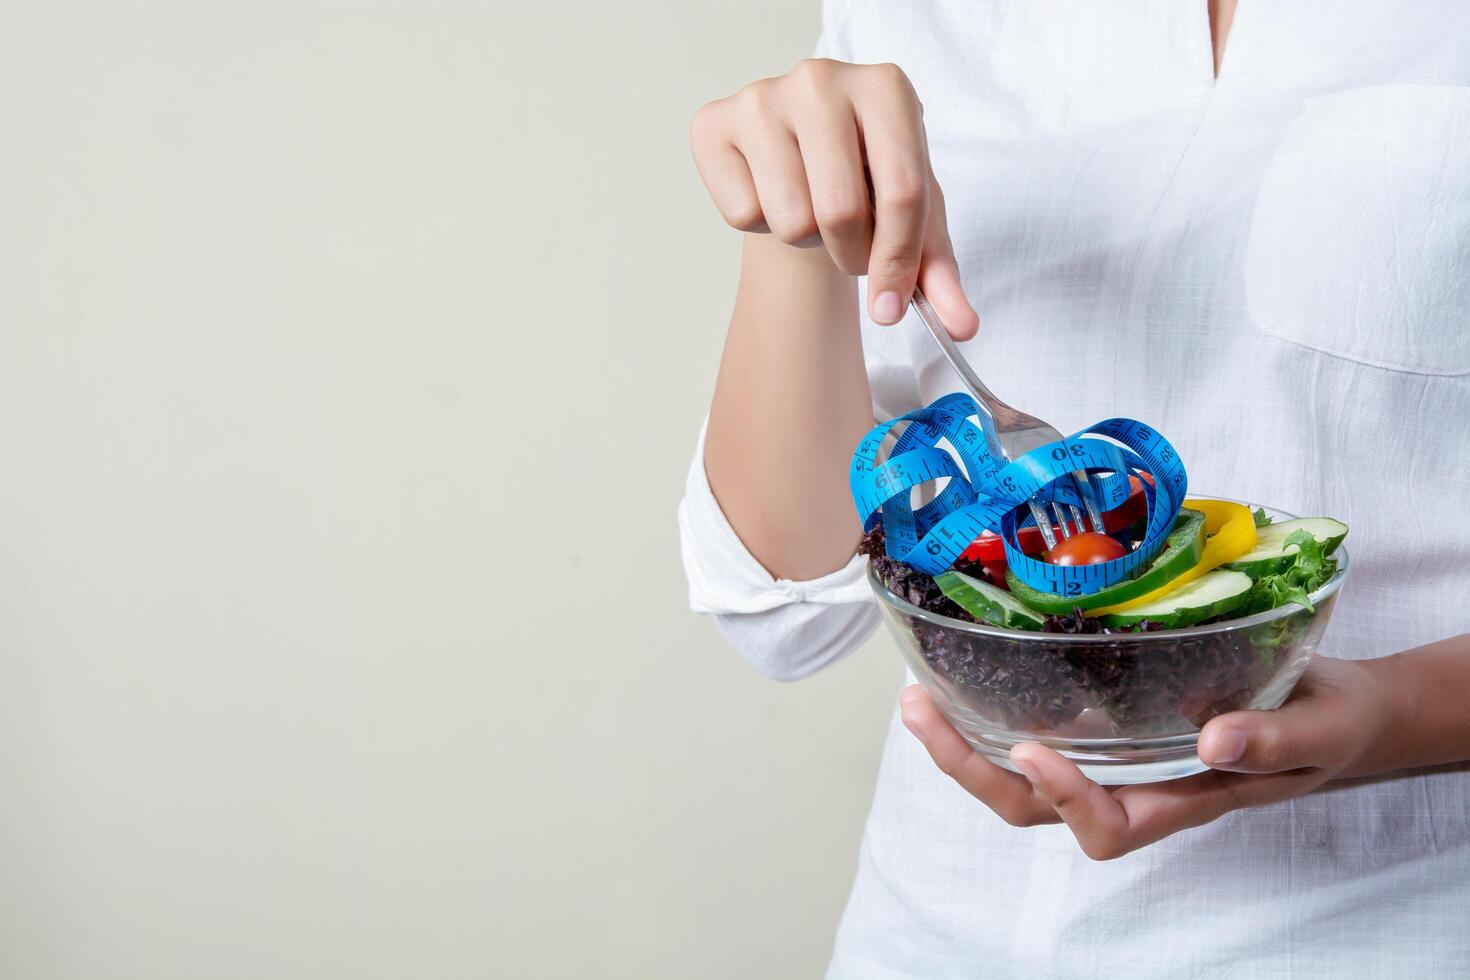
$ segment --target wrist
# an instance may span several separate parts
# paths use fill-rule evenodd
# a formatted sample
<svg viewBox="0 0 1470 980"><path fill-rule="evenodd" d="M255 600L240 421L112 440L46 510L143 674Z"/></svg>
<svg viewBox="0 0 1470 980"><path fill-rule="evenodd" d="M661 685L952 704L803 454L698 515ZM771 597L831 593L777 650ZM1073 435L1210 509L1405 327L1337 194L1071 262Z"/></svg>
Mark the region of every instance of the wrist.
<svg viewBox="0 0 1470 980"><path fill-rule="evenodd" d="M1414 743L1422 733L1421 694L1421 673L1399 653L1391 656L1355 662L1366 678L1370 709L1365 713L1369 730L1363 751L1343 775L1366 776L1410 767L1419 753Z"/></svg>
<svg viewBox="0 0 1470 980"><path fill-rule="evenodd" d="M1470 760L1470 666L1470 633L1382 658L1358 662L1369 679L1377 707L1373 714L1380 720L1369 747L1354 772L1361 775L1394 770L1447 764Z"/></svg>

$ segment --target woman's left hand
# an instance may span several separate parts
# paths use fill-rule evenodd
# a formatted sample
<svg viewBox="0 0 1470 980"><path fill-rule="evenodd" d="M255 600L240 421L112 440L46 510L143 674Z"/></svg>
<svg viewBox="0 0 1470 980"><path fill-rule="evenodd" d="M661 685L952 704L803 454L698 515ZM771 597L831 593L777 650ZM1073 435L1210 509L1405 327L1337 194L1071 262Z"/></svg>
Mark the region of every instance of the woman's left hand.
<svg viewBox="0 0 1470 980"><path fill-rule="evenodd" d="M1097 860L1114 859L1185 829L1207 823L1235 809L1277 802L1309 793L1330 780L1382 771L1397 739L1390 696L1372 661L1347 661L1315 656L1287 703L1273 711L1239 711L1214 718L1203 727L1199 740L1199 756L1212 770L1168 782L1108 788L1095 784L1061 754L1035 743L1020 744L1011 751L1011 762L1024 776L996 766L974 752L918 685L907 688L900 697L903 722L924 745L939 768L1009 823L1021 827L1065 821L1086 855Z"/></svg>

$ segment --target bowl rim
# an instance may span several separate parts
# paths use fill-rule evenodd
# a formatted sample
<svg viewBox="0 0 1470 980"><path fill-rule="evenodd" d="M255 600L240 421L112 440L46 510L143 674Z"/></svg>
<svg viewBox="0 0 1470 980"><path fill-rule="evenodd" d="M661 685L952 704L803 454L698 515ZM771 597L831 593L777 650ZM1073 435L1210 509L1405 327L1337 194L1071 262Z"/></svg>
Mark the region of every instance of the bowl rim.
<svg viewBox="0 0 1470 980"><path fill-rule="evenodd" d="M892 607L911 617L942 627L979 636L1052 645L1060 643L1157 643L1251 628L1279 620L1305 609L1294 601L1248 617L1206 625L1137 633L1124 632L1101 634L1068 634L1006 628L983 623L967 622L922 609L894 593L878 578L870 561L864 572L881 605ZM1335 594L1343 585L1351 564L1346 544L1339 546L1332 554L1339 561L1336 573L1309 596L1314 607ZM1271 506L1245 503L1248 508L1260 507L1276 518L1295 519L1296 515ZM1191 494L1192 499L1208 499L1244 503L1235 499L1204 494Z"/></svg>

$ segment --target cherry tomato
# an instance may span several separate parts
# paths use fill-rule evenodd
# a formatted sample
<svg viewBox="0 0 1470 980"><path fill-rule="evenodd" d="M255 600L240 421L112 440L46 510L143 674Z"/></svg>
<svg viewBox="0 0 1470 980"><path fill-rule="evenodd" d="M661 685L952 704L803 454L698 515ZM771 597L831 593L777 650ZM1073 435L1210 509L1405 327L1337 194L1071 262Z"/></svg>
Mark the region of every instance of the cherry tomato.
<svg viewBox="0 0 1470 980"><path fill-rule="evenodd" d="M1071 566L1095 564L1110 561L1129 554L1126 548L1110 536L1097 532L1086 532L1058 542L1057 546L1045 554L1045 560L1055 565Z"/></svg>

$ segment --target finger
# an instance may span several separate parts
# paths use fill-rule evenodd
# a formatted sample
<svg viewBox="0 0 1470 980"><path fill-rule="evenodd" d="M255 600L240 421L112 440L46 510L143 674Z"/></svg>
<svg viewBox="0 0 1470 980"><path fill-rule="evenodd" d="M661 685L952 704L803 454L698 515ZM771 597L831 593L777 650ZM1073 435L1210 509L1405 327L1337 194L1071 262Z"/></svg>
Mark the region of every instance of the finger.
<svg viewBox="0 0 1470 980"><path fill-rule="evenodd" d="M724 99L704 107L695 115L690 127L690 146L697 170L717 209L730 227L747 232L769 232L762 213L754 182L745 158L728 138L726 127L729 110Z"/></svg>
<svg viewBox="0 0 1470 980"><path fill-rule="evenodd" d="M809 195L821 239L838 268L852 276L866 274L872 241L873 216L869 203L860 142L851 104L844 98L833 98L829 89L813 88L794 122L798 142L809 181Z"/></svg>
<svg viewBox="0 0 1470 980"><path fill-rule="evenodd" d="M1201 731L1198 749L1200 759L1213 768L1234 772L1259 773L1285 772L1310 767L1336 767L1345 762L1357 744L1358 734L1353 727L1362 721L1340 704L1310 698L1289 702L1278 709L1266 711L1239 711L1213 718Z"/></svg>
<svg viewBox="0 0 1470 980"><path fill-rule="evenodd" d="M872 247L868 263L868 292L869 314L876 323L889 324L899 321L907 307L916 281L923 247L930 190L930 172L918 101L902 72L895 68L868 73L863 98L857 102L857 115L873 189L875 220Z"/></svg>
<svg viewBox="0 0 1470 980"><path fill-rule="evenodd" d="M978 327L979 319L964 292L948 229L943 192L936 181L932 184L927 220L923 255L919 272L919 283L926 297L939 315L947 330L957 340L967 340L974 336Z"/></svg>
<svg viewBox="0 0 1470 980"><path fill-rule="evenodd" d="M695 158L696 166L706 187L720 214L731 227L750 233L764 233L770 230L765 220L753 178L744 157L733 145L725 144Z"/></svg>
<svg viewBox="0 0 1470 980"><path fill-rule="evenodd" d="M790 245L816 246L820 244L820 237L808 190L808 180L801 153L794 134L783 125L766 120L748 128L742 137L739 149L746 159L765 221L772 233Z"/></svg>
<svg viewBox="0 0 1470 980"><path fill-rule="evenodd" d="M1127 786L1111 794L1126 814L1128 829L1124 843L1129 850L1148 845L1180 831L1208 823L1233 810L1283 801L1309 792L1326 781L1326 775L1316 770L1300 770L1288 773L1245 774L1210 771L1184 778L1157 783Z"/></svg>
<svg viewBox="0 0 1470 980"><path fill-rule="evenodd" d="M1317 769L1259 775L1210 771L1166 782L1127 786L1111 792L1087 779L1073 763L1051 750L1029 742L1012 749L1012 761L1032 779L1038 796L1053 805L1076 837L1085 854L1096 860L1110 860L1158 841L1177 832L1206 824L1233 810L1283 801L1308 793L1326 781L1326 775Z"/></svg>
<svg viewBox="0 0 1470 980"><path fill-rule="evenodd" d="M1073 833L1085 854L1096 860L1111 860L1134 849L1127 814L1117 800L1105 789L1085 776L1076 765L1053 750L1035 743L1024 743L1014 747L1010 753L1012 762L1031 782L1037 795L1052 807Z"/></svg>
<svg viewBox="0 0 1470 980"><path fill-rule="evenodd" d="M939 769L1012 826L1028 826L1059 822L1056 813L1036 797L1026 779L989 762L976 753L957 731L947 722L924 690L917 685L911 685L900 694L901 717L905 725L924 746Z"/></svg>

